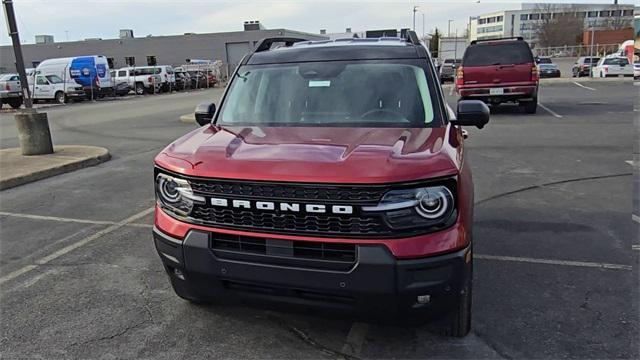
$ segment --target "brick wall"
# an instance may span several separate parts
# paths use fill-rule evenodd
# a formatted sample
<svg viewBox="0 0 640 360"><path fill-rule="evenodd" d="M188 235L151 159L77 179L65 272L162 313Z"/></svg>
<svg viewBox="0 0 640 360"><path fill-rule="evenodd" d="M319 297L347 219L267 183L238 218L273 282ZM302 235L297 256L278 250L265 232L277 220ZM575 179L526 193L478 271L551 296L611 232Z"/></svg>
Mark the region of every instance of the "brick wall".
<svg viewBox="0 0 640 360"><path fill-rule="evenodd" d="M623 42L634 38L634 28L630 27L622 29L614 30L606 30L594 31L594 37L593 44L618 44ZM583 31L583 39L582 43L585 45L589 45L592 43L591 38L591 31Z"/></svg>

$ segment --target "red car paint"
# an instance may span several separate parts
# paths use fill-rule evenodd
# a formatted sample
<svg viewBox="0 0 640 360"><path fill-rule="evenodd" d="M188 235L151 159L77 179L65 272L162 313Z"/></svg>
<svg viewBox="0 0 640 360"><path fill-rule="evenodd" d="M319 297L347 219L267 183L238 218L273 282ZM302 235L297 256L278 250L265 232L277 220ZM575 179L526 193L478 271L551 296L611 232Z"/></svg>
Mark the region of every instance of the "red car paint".
<svg viewBox="0 0 640 360"><path fill-rule="evenodd" d="M509 56L504 56L505 61L494 64L489 63L477 64L470 64L469 57L465 55L462 65L457 71L456 82L456 89L461 98L480 99L490 102L499 103L502 99L517 100L525 98L536 98L538 89L539 76L537 67L530 50L523 40L498 40L492 41L482 41L477 44L472 44L466 52L472 51L499 52L503 50L497 47L512 45L522 47L522 52L528 52L531 58L524 61L509 61ZM497 95L491 93L492 88L498 88L503 89L503 94Z"/></svg>
<svg viewBox="0 0 640 360"><path fill-rule="evenodd" d="M384 244L397 258L416 258L453 251L468 246L473 207L473 185L469 168L465 165L461 131L454 125L438 128L342 128L286 127L231 127L209 126L197 129L177 140L162 151L154 160L157 166L180 174L203 177L232 179L321 183L394 183L455 176L458 182L457 200L459 215L455 225L439 232L401 239L348 239L269 234L205 227L180 221L166 214L157 206L154 225L163 232L177 238L183 238L189 230L196 229L251 236L266 236L279 239L366 244Z"/></svg>

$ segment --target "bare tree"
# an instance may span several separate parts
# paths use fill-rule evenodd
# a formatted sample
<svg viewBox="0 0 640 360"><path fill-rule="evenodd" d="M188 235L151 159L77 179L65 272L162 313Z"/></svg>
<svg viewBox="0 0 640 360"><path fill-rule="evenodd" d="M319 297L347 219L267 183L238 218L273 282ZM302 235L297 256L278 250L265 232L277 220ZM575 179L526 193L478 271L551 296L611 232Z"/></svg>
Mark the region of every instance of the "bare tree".
<svg viewBox="0 0 640 360"><path fill-rule="evenodd" d="M554 4L545 3L536 6L536 13L539 13L540 19L535 28L540 46L551 47L568 45L570 46L579 44L581 39L584 26L584 19L578 16L577 12L573 7L565 6L558 6Z"/></svg>

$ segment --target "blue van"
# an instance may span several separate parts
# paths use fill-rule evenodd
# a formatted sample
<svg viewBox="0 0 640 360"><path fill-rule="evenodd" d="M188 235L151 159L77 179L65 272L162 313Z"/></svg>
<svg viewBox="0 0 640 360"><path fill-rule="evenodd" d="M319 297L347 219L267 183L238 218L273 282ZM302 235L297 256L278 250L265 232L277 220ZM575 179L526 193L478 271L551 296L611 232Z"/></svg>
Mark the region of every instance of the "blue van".
<svg viewBox="0 0 640 360"><path fill-rule="evenodd" d="M83 56L63 58L48 59L41 62L36 69L36 75L57 75L65 81L69 79L75 80L76 83L82 85L88 97L96 97L111 93L113 85L106 56L99 55L92 55L90 56Z"/></svg>

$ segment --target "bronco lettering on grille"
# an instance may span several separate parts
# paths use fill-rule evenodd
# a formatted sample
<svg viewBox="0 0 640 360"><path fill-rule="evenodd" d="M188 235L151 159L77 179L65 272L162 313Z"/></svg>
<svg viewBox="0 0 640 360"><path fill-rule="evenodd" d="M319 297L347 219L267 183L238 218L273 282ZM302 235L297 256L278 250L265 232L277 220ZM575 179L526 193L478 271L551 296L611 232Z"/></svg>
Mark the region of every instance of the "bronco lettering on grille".
<svg viewBox="0 0 640 360"><path fill-rule="evenodd" d="M349 205L334 205L312 204L306 204L279 202L259 201L239 200L235 199L215 198L211 198L210 202L212 206L251 209L273 211L292 212L296 213L303 211L310 213L322 213L345 214L353 214L353 207Z"/></svg>

